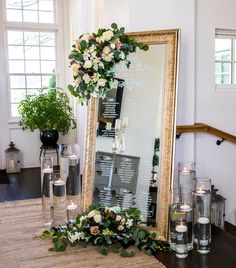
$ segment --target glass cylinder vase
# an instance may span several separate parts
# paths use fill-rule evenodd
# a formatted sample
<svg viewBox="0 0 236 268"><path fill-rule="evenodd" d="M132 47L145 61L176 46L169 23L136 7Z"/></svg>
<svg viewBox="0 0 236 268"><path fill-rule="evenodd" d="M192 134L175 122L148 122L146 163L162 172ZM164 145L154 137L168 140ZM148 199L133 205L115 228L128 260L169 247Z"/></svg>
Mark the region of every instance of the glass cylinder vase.
<svg viewBox="0 0 236 268"><path fill-rule="evenodd" d="M72 203L78 206L80 205L80 195L81 191L80 174L80 166L79 159L77 155L73 154L73 155L68 156L69 162L69 173L66 182L66 186L67 202L68 204L72 204Z"/></svg>
<svg viewBox="0 0 236 268"><path fill-rule="evenodd" d="M192 190L192 181L196 176L196 164L193 162L179 162L178 165L178 187L179 185L180 189L182 188L189 189L190 193Z"/></svg>
<svg viewBox="0 0 236 268"><path fill-rule="evenodd" d="M65 183L60 177L60 173L54 173L53 176L53 227L64 226L66 225L67 219L67 209L66 190Z"/></svg>
<svg viewBox="0 0 236 268"><path fill-rule="evenodd" d="M202 254L206 254L210 252L211 232L211 218L210 220L211 212L211 179L202 177L198 177L193 180L193 197L194 219L194 240L198 245L198 251Z"/></svg>
<svg viewBox="0 0 236 268"><path fill-rule="evenodd" d="M44 172L43 175L42 195L42 213L43 225L48 226L46 227L51 227L52 219L52 173L48 172Z"/></svg>
<svg viewBox="0 0 236 268"><path fill-rule="evenodd" d="M176 240L177 236L176 231L176 224L179 222L184 221L187 227L188 227L187 234L187 249L188 251L193 249L193 221L192 200L192 193L187 189L174 188L172 191L172 200L170 208L170 246L172 250L175 250L176 244Z"/></svg>

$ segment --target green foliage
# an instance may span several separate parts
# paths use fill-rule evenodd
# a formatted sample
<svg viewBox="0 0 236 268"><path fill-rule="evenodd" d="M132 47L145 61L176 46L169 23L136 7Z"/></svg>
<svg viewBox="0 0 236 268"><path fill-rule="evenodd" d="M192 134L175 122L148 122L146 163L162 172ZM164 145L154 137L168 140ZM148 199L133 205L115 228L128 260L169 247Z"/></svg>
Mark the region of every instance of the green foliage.
<svg viewBox="0 0 236 268"><path fill-rule="evenodd" d="M88 245L94 245L102 255L106 255L110 252L116 253L123 257L132 257L136 254L132 251L127 251L128 246L136 246L139 250L143 250L147 254L154 254L158 251L169 251L169 243L157 240L156 239L156 233L151 233L146 229L140 226L140 210L136 208L129 208L121 211L119 207L108 208L98 207L91 207L88 212L81 214L77 214L76 223L67 225L67 227L54 229L51 231L45 231L40 237L44 238L49 237L52 239L53 247L49 250L56 251L65 251L68 245L74 246L78 245L86 247Z"/></svg>
<svg viewBox="0 0 236 268"><path fill-rule="evenodd" d="M124 61L124 62L128 69L131 63L128 59L129 54L136 52L137 48L146 51L148 50L148 45L141 42L137 42L133 36L126 35L124 27L118 27L116 23L112 23L111 29L100 28L94 33L88 33L80 36L72 46L71 52L68 57L70 59L70 63L73 75L74 83L67 87L73 96L77 97L80 103L85 103L92 97L104 98L109 90L117 86L117 81L115 78L114 70L117 63Z"/></svg>
<svg viewBox="0 0 236 268"><path fill-rule="evenodd" d="M65 92L61 89L58 88L42 89L38 95L29 95L23 100L21 102L18 109L20 116L20 126L22 126L24 130L27 129L33 131L37 129L42 130L50 130L54 129L63 135L67 134L70 128L75 128L76 125L72 109L69 103L69 99Z"/></svg>

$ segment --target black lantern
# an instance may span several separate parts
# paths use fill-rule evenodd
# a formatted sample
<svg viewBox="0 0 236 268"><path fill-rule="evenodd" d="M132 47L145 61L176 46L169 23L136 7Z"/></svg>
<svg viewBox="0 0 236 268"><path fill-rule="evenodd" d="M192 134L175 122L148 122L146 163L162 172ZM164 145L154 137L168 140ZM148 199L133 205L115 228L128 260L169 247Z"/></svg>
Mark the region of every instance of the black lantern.
<svg viewBox="0 0 236 268"><path fill-rule="evenodd" d="M19 173L20 171L20 151L16 148L14 143L12 141L9 145L9 148L5 150L6 154L6 169L7 173Z"/></svg>

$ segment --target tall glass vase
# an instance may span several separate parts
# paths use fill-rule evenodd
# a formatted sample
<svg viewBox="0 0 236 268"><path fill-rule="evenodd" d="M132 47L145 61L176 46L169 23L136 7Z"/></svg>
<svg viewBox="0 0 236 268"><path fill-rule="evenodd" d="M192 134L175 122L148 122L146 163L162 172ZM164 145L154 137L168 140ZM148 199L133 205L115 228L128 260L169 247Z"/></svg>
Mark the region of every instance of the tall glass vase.
<svg viewBox="0 0 236 268"><path fill-rule="evenodd" d="M211 232L211 218L210 220L211 212L211 179L202 177L197 177L194 181L193 199L194 217L194 241L197 242L198 246L198 252L202 254L206 254L210 252Z"/></svg>
<svg viewBox="0 0 236 268"><path fill-rule="evenodd" d="M72 155L68 157L69 159L69 173L66 182L66 186L67 204L70 205L75 205L79 207L80 205L80 196L81 190L80 171L80 164L78 156Z"/></svg>

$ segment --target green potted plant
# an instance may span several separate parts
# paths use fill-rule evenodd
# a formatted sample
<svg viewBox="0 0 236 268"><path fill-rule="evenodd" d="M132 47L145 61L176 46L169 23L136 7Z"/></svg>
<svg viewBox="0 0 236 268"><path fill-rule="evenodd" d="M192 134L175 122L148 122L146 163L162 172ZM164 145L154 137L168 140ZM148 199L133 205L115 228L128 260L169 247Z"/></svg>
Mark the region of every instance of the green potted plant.
<svg viewBox="0 0 236 268"><path fill-rule="evenodd" d="M75 128L76 125L72 109L69 103L69 99L66 93L62 89L58 88L51 88L49 89L42 89L39 94L29 95L23 100L21 102L18 108L19 113L20 117L20 126L22 126L23 130L29 129L31 131L40 130L40 137L41 141L44 146L52 146L56 145L59 137L59 132L63 135L67 134L70 128Z"/></svg>

